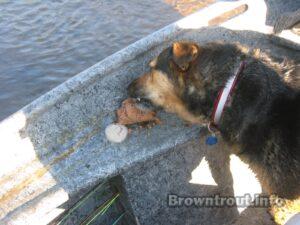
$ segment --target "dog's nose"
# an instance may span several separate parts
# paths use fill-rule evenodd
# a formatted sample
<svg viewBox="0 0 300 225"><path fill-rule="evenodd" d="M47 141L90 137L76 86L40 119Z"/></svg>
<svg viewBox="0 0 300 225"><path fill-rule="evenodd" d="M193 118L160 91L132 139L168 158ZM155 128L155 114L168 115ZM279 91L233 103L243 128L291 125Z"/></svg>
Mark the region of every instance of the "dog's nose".
<svg viewBox="0 0 300 225"><path fill-rule="evenodd" d="M135 98L142 98L143 96L141 89L138 84L138 79L135 79L135 80L131 82L127 88L128 94L130 97Z"/></svg>

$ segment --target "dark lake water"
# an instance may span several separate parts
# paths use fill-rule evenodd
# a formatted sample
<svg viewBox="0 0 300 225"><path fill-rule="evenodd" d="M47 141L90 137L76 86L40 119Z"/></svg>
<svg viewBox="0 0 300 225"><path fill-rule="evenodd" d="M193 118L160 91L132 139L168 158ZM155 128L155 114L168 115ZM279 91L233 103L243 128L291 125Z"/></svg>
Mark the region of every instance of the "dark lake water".
<svg viewBox="0 0 300 225"><path fill-rule="evenodd" d="M162 27L182 17L182 15L176 11L172 5L161 0L87 0L64 0L58 1L38 0L6 0L0 0L0 120L1 120L59 84L111 54Z"/></svg>

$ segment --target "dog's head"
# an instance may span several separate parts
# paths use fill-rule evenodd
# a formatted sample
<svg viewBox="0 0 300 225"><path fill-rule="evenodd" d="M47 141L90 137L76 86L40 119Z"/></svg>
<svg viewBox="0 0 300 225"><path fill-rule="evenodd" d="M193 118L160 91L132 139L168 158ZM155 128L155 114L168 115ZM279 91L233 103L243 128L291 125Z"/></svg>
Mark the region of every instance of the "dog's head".
<svg viewBox="0 0 300 225"><path fill-rule="evenodd" d="M213 46L212 50L208 46L199 47L196 43L188 42L176 42L171 46L164 50L154 59L149 63L150 71L144 74L132 82L128 87L129 95L136 98L143 98L151 101L154 105L159 106L169 112L176 113L185 120L194 123L200 123L207 122L208 117L212 108L213 103L218 91L218 87L223 82L222 79L217 78L218 74L214 71L219 68L213 65L218 63L221 47Z"/></svg>

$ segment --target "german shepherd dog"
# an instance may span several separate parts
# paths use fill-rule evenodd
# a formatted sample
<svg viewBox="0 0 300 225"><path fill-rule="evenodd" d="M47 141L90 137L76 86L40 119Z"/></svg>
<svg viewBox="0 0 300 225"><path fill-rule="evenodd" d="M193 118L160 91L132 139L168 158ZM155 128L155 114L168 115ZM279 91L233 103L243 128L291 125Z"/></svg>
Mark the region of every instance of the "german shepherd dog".
<svg viewBox="0 0 300 225"><path fill-rule="evenodd" d="M161 107L169 112L178 114L181 118L192 123L206 123L211 121L215 100L220 90L240 66L240 62L246 62L246 66L241 71L230 100L225 107L217 128L223 138L240 158L247 163L257 176L267 194L286 199L286 205L280 209L273 206L271 212L278 224L283 224L291 214L300 212L300 111L299 70L295 73L297 66L297 61L294 65L294 73L284 74L280 66L267 57L261 57L237 44L213 43L202 45L190 42L176 42L171 46L164 50L154 59L149 63L150 71L139 77L129 85L128 92L131 97L148 99L154 105Z"/></svg>

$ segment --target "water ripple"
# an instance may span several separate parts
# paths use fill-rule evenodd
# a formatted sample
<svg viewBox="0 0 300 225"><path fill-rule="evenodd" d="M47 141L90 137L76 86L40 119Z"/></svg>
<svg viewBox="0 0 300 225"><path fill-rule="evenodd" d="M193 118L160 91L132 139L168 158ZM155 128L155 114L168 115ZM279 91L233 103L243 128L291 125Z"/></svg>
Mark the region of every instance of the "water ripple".
<svg viewBox="0 0 300 225"><path fill-rule="evenodd" d="M87 1L81 0L68 0L52 1L48 0L6 1L0 0L0 110L0 120L12 113L65 80L131 43L160 28L182 17L162 0L126 0L91 0Z"/></svg>

